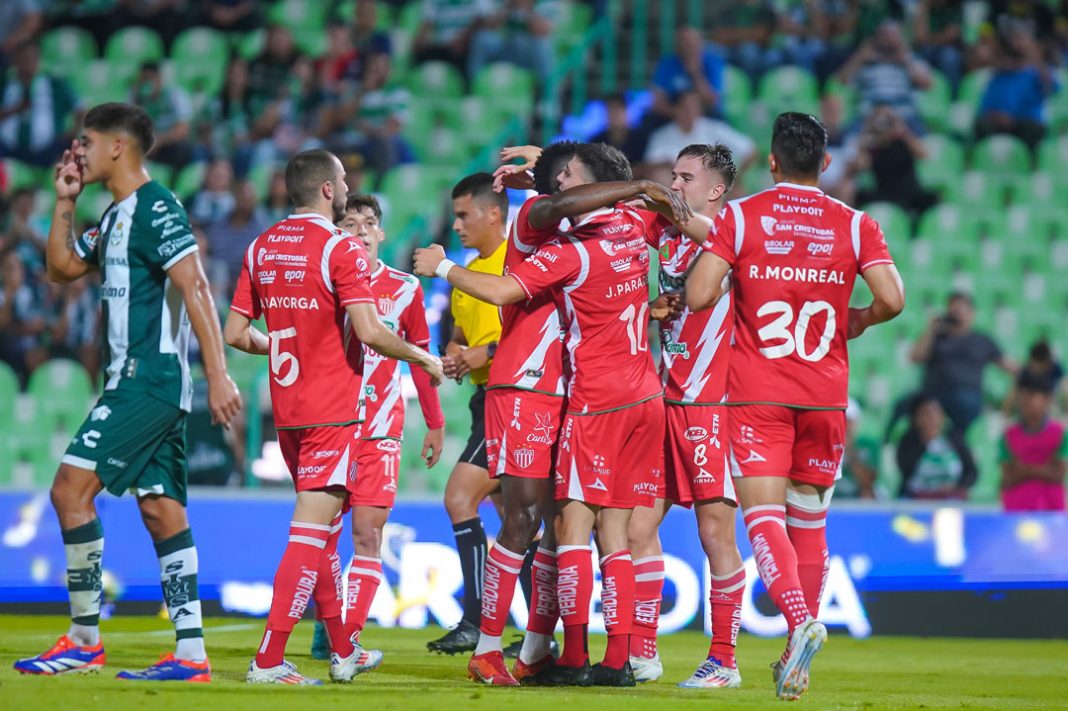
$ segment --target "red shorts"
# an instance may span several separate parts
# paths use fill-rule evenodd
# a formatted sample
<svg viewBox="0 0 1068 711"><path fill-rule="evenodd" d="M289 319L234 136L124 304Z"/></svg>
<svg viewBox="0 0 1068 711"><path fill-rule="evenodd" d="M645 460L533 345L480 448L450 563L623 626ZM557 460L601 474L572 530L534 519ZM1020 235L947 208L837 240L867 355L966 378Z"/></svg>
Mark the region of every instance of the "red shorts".
<svg viewBox="0 0 1068 711"><path fill-rule="evenodd" d="M401 458L401 442L396 439L358 439L355 445L357 464L355 486L351 491L349 502L351 506L370 506L392 508L396 499L398 475Z"/></svg>
<svg viewBox="0 0 1068 711"><path fill-rule="evenodd" d="M514 388L495 388L487 390L485 402L485 427L487 467L491 478L506 475L527 478L549 478L552 472L556 442L564 412L566 398Z"/></svg>
<svg viewBox="0 0 1068 711"><path fill-rule="evenodd" d="M328 426L279 430L278 435L281 452L293 479L296 492L332 489L345 489L351 492L355 484L357 463L356 458L356 447L359 425Z"/></svg>
<svg viewBox="0 0 1068 711"><path fill-rule="evenodd" d="M729 408L722 405L688 405L666 404L665 468L664 472L665 496L675 503L689 507L695 502L722 499L736 504L737 499L730 474L728 428Z"/></svg>
<svg viewBox="0 0 1068 711"><path fill-rule="evenodd" d="M753 405L731 406L729 422L732 473L734 477L755 476L772 476L787 477L796 482L822 487L832 486L839 472L844 451L845 431L845 410L818 410L793 408L779 405Z"/></svg>
<svg viewBox="0 0 1068 711"><path fill-rule="evenodd" d="M592 505L613 508L633 508L637 506L653 506L661 486L663 465L664 407L662 397L658 397L619 410L593 415L567 415L561 436L556 469L555 499L560 500L578 500Z"/></svg>

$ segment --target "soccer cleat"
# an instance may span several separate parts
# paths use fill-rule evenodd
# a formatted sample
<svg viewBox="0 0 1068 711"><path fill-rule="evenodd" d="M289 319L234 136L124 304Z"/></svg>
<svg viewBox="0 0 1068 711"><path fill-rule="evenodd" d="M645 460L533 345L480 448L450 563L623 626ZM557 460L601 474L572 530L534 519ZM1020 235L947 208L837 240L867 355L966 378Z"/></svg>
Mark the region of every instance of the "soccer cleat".
<svg viewBox="0 0 1068 711"><path fill-rule="evenodd" d="M37 656L18 660L14 663L13 668L20 673L42 675L56 675L70 673L85 673L96 672L105 665L106 657L102 642L90 647L78 645L66 635L62 635L51 648Z"/></svg>
<svg viewBox="0 0 1068 711"><path fill-rule="evenodd" d="M737 688L741 686L741 677L738 669L726 666L714 657L708 657L695 671L692 676L677 685L681 688L701 689L720 688Z"/></svg>
<svg viewBox="0 0 1068 711"><path fill-rule="evenodd" d="M663 667L658 653L650 658L631 656L629 658L629 662L635 678L636 682L650 682L657 681L663 674Z"/></svg>
<svg viewBox="0 0 1068 711"><path fill-rule="evenodd" d="M246 682L252 684L312 685L324 685L321 680L309 678L300 674L292 663L285 661L275 667L259 668L254 659L250 664L246 677Z"/></svg>
<svg viewBox="0 0 1068 711"><path fill-rule="evenodd" d="M476 648L480 635L478 626L465 619L441 638L427 643L428 651L453 655L453 654L473 652Z"/></svg>
<svg viewBox="0 0 1068 711"><path fill-rule="evenodd" d="M520 659L516 659L512 667L511 673L512 677L522 684L526 684L530 683L530 678L554 663L554 655L550 653L541 659L529 664L524 663Z"/></svg>
<svg viewBox="0 0 1068 711"><path fill-rule="evenodd" d="M773 666L773 676L778 670L778 677L776 681L776 693L779 698L785 700L796 700L807 690L809 683L809 669L813 658L827 640L827 632L825 626L814 618L810 618L795 629L790 638L786 653L786 659L777 671Z"/></svg>
<svg viewBox="0 0 1068 711"><path fill-rule="evenodd" d="M591 672L591 685L595 686L614 687L632 687L636 686L636 678L629 662L625 662L623 666L618 669L606 666L600 662L593 666Z"/></svg>
<svg viewBox="0 0 1068 711"><path fill-rule="evenodd" d="M332 682L345 683L350 682L355 676L375 669L381 664L384 654L378 650L366 650L354 642L354 652L345 658L333 652L330 656L330 678Z"/></svg>
<svg viewBox="0 0 1068 711"><path fill-rule="evenodd" d="M310 654L313 659L320 660L327 660L331 658L331 652L329 639L326 630L325 626L322 621L317 620L315 624Z"/></svg>
<svg viewBox="0 0 1068 711"><path fill-rule="evenodd" d="M593 685L592 669L588 660L580 667L564 666L553 664L545 667L535 674L526 678L526 683L533 686L579 686L584 687Z"/></svg>
<svg viewBox="0 0 1068 711"><path fill-rule="evenodd" d="M470 660L468 666L468 676L473 681L488 685L503 686L519 686L519 683L508 670L501 652L495 651L473 656Z"/></svg>
<svg viewBox="0 0 1068 711"><path fill-rule="evenodd" d="M212 677L210 665L207 659L201 662L179 659L172 654L166 654L156 663L143 670L137 671L121 671L116 675L116 679L144 681L173 681L196 682L210 682Z"/></svg>

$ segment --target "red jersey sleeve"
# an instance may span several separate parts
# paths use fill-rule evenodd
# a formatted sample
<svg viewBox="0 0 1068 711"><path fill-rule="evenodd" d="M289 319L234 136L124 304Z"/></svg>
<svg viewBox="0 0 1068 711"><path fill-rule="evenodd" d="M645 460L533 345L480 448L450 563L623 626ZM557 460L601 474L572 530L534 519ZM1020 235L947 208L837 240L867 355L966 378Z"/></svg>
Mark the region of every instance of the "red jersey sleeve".
<svg viewBox="0 0 1068 711"><path fill-rule="evenodd" d="M260 302L255 292L255 287L251 275L247 252L235 289L230 308L234 311L254 320L260 319L261 314Z"/></svg>
<svg viewBox="0 0 1068 711"><path fill-rule="evenodd" d="M525 201L521 206L515 218L515 238L519 245L532 251L551 238L556 232L558 225L555 225L540 229L536 229L529 224L529 212L536 202L550 196L544 195L537 195Z"/></svg>
<svg viewBox="0 0 1068 711"><path fill-rule="evenodd" d="M701 245L702 249L717 255L733 266L738 256L737 251L736 224L733 206L729 204L719 212L713 222L708 239Z"/></svg>
<svg viewBox="0 0 1068 711"><path fill-rule="evenodd" d="M861 217L853 235L854 247L858 260L858 271L862 272L873 266L881 264L893 264L883 232L877 221L866 213L859 213Z"/></svg>
<svg viewBox="0 0 1068 711"><path fill-rule="evenodd" d="M647 244L655 249L659 249L660 236L672 223L665 217L659 213L654 211L642 209L630 209L642 224L644 236Z"/></svg>
<svg viewBox="0 0 1068 711"><path fill-rule="evenodd" d="M508 276L516 280L525 293L528 300L550 289L570 283L580 274L584 263L588 266L588 256L584 261L578 250L585 248L576 244L562 244L556 239L542 246L535 254L518 265L509 272Z"/></svg>
<svg viewBox="0 0 1068 711"><path fill-rule="evenodd" d="M360 302L373 303L370 279L371 269L365 249L361 243L355 239L346 236L339 239L332 239L328 248L329 252L324 255L324 278L337 294L342 306Z"/></svg>
<svg viewBox="0 0 1068 711"><path fill-rule="evenodd" d="M405 310L401 318L401 325L405 340L420 347L424 347L431 341L426 316L423 290L418 285L411 302Z"/></svg>

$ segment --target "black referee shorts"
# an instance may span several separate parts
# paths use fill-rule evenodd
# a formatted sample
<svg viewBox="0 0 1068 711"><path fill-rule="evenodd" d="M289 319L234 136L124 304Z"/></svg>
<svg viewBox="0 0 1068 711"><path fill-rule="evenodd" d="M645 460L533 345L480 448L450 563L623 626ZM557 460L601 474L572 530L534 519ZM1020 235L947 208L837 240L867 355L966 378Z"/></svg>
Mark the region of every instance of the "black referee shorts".
<svg viewBox="0 0 1068 711"><path fill-rule="evenodd" d="M465 462L486 469L488 465L487 463L484 419L486 390L484 385L478 385L470 401L469 406L471 418L471 432L467 443L459 458L459 462Z"/></svg>

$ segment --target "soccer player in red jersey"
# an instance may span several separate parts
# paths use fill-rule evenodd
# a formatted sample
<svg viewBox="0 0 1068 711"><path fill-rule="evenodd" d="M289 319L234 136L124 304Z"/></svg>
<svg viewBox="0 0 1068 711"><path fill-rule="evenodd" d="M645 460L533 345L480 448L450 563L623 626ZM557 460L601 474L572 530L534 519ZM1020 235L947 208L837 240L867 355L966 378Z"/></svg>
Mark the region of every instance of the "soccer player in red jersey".
<svg viewBox="0 0 1068 711"><path fill-rule="evenodd" d="M401 374L399 362L365 347L363 373L363 403L361 431L355 446L357 467L355 492L351 496L354 555L349 568L345 614L346 636L352 637L357 645L382 577L381 550L382 531L395 500L405 417L405 403L401 390ZM345 216L336 226L358 238L365 247L372 269L370 286L379 317L392 330L405 340L425 349L431 339L426 317L423 291L416 276L391 268L379 258L379 245L386 238L381 226L382 211L378 199L368 194L348 195ZM445 423L438 394L425 370L413 367L411 375L427 428L420 453L428 468L435 465L440 457ZM383 654L377 650L365 650L360 662L360 671L372 669L380 663ZM328 648L324 626L319 621L316 626L316 639L323 637L322 647ZM319 651L313 643L313 656Z"/></svg>
<svg viewBox="0 0 1068 711"><path fill-rule="evenodd" d="M635 613L629 658L638 681L656 681L663 672L656 645L664 570L663 556L658 529L672 503L694 509L702 546L708 558L712 579L710 602L712 639L707 658L681 686L689 688L738 687L741 681L734 655L745 585L745 573L735 539L735 513L737 505L727 457L727 374L734 323L729 292L719 301L715 309L693 312L688 309L661 318L661 374L665 390L666 429L664 492L653 508L638 507L630 521L629 536L636 577ZM672 187L696 213L711 223L732 187L738 171L729 148L721 145L693 144L680 151L672 173ZM701 252L699 245L662 217L654 227L659 238L661 304L681 299L688 272Z"/></svg>
<svg viewBox="0 0 1068 711"><path fill-rule="evenodd" d="M361 651L347 635L341 620L341 571L336 554L342 508L354 488L363 355L353 338L384 355L419 365L437 385L443 376L439 359L400 339L378 318L370 285L371 265L361 242L332 224L344 216L346 188L342 163L332 154L321 149L298 153L286 167L285 181L296 212L261 235L249 245L224 332L228 344L243 351L270 357L270 382L273 412L282 452L295 483L297 498L288 544L275 577L272 603L264 637L246 678L250 683L321 684L303 676L284 657L286 642L312 597L330 638L332 650L330 674L333 681L350 681L359 670ZM266 335L251 324L262 316L267 324Z"/></svg>
<svg viewBox="0 0 1068 711"><path fill-rule="evenodd" d="M471 679L493 685L514 685L552 662L551 642L558 615L555 586L556 568L551 478L557 440L563 419L565 392L562 334L558 311L551 295L545 294L533 300L501 307L502 331L487 385L485 416L487 455L490 476L500 480L502 499L502 526L485 564L479 641L468 667ZM516 267L558 233L559 218L554 223L548 194L558 192L557 174L574 155L578 144L566 141L549 146L534 166L534 185L539 194L524 202L509 229L504 272ZM519 656L510 674L505 664L501 639L525 556L543 520L547 522L531 566L530 616Z"/></svg>
<svg viewBox="0 0 1068 711"><path fill-rule="evenodd" d="M606 146L584 144L559 175L561 193L551 198L554 208L547 225L568 216L573 226L502 277L465 271L448 261L439 247L416 251L416 273L441 275L455 287L499 306L533 299L545 292L553 294L566 331L570 371L567 412L560 441L556 471L556 499L560 504L557 523L558 604L565 628L564 652L557 662L530 678L533 684L633 686L635 682L628 661L634 578L627 542L627 527L633 507L654 502L663 463L662 448L648 446L650 441L662 441L664 422L661 389L648 348L645 326L648 319L648 241L645 217L627 208L604 208L587 212L577 209L593 193L603 206L645 195L656 201L670 203L684 221L690 214L685 204L667 189L648 181L589 184L617 177L630 178L630 166L620 153ZM603 610L610 643L603 662L590 668L586 636L593 577L589 539L595 530L601 557Z"/></svg>
<svg viewBox="0 0 1068 711"><path fill-rule="evenodd" d="M868 327L894 318L904 307L904 290L878 223L869 216L823 194L818 187L819 175L829 164L826 128L813 116L793 112L781 114L774 124L769 165L776 186L755 195L731 202L719 216L686 285L687 306L695 312L713 305L724 294L723 281L730 271L736 321L735 340L728 378L730 405L729 432L732 473L761 579L788 623L789 640L781 659L772 666L778 697L795 700L808 688L810 663L826 639L826 629L816 618L829 559L825 534L826 512L844 448L848 379L847 339L860 336ZM871 305L862 309L848 307L857 274L864 278L874 297Z"/></svg>

